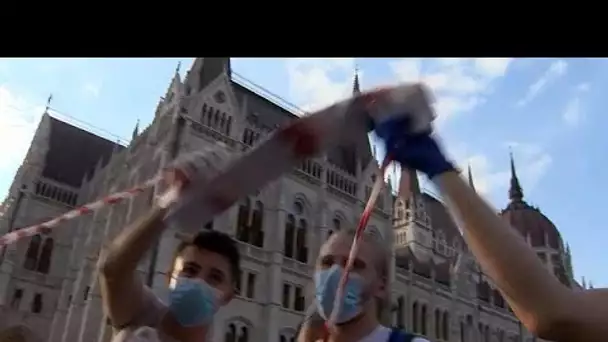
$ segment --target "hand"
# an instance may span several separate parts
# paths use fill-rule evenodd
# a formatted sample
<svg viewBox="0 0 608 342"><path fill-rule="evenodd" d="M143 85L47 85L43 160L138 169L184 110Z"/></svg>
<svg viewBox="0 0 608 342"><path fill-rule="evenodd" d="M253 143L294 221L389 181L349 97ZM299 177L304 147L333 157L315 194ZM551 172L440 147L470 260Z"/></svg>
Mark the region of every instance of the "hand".
<svg viewBox="0 0 608 342"><path fill-rule="evenodd" d="M393 159L403 165L425 173L431 179L440 174L455 169L452 163L447 160L436 141L432 136L432 130L429 129L412 134L412 118L409 116L401 116L399 117L391 118L379 123L375 124L375 132L384 142L387 153L391 155Z"/></svg>
<svg viewBox="0 0 608 342"><path fill-rule="evenodd" d="M209 147L202 150L186 154L178 158L165 169L163 173L165 183L168 185L168 190L157 199L157 205L165 209L180 200L192 190L216 176L219 172L225 168L230 159L224 146L220 147Z"/></svg>

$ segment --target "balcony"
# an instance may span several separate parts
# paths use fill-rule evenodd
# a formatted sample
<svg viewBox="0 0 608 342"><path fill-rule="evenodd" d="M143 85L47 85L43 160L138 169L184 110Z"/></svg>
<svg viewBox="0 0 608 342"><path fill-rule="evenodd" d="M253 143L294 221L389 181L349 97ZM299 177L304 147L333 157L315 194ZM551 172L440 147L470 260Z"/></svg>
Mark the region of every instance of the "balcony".
<svg viewBox="0 0 608 342"><path fill-rule="evenodd" d="M306 263L301 262L295 259L290 258L283 256L283 260L282 263L283 267L287 269L295 272L299 274L304 275L308 277L312 274L312 267Z"/></svg>
<svg viewBox="0 0 608 342"><path fill-rule="evenodd" d="M262 263L266 263L270 262L270 253L272 252L267 251L262 248L254 246L250 244L237 240L239 252L243 257L248 257Z"/></svg>

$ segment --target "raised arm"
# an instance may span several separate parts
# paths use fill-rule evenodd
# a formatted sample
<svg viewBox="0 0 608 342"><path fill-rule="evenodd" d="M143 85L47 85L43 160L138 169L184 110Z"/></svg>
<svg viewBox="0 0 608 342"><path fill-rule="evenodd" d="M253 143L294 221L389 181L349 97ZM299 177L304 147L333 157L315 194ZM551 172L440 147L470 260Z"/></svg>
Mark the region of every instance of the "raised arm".
<svg viewBox="0 0 608 342"><path fill-rule="evenodd" d="M196 191L200 184L214 175L230 160L225 151L214 147L210 147L184 156L175 161L171 167L164 172L168 189L155 203L151 210L122 231L101 254L98 264L100 285L105 314L109 317L114 327L121 327L129 324L141 312L144 297L143 284L136 274L137 265L161 235L165 227L163 222L166 212L166 208L179 201L183 194L188 198L188 192Z"/></svg>
<svg viewBox="0 0 608 342"><path fill-rule="evenodd" d="M159 239L165 227L163 221L167 207L179 197L185 177L174 171L167 172L167 181L170 186L168 191L156 201L151 210L123 230L100 255L98 263L99 279L104 311L114 327L121 327L129 324L141 312L144 298L143 283L136 273L137 266L143 257L151 248L156 240Z"/></svg>
<svg viewBox="0 0 608 342"><path fill-rule="evenodd" d="M448 205L453 215L463 224L465 240L483 269L505 296L512 309L528 330L543 338L555 341L605 341L608 334L608 291L604 290L574 291L561 284L545 267L522 237L496 214L495 210L472 190L455 171L448 171L435 177L434 181L448 201Z"/></svg>
<svg viewBox="0 0 608 342"><path fill-rule="evenodd" d="M528 329L540 337L558 342L577 341L605 341L608 334L608 289L603 290L575 291L563 286L544 266L524 240L506 223L501 220L493 209L462 180L455 168L445 157L432 134L429 104L425 103L423 95L413 99L404 99L412 104L400 113L393 112L385 116L371 114L376 134L384 141L387 153L403 166L423 172L436 183L448 201L448 205L452 213L462 224L465 240L484 271L500 289L518 317ZM414 103L420 103L419 108L414 107Z"/></svg>
<svg viewBox="0 0 608 342"><path fill-rule="evenodd" d="M142 309L143 291L143 283L136 273L137 265L143 257L150 249L161 234L164 227L162 221L164 210L156 206L121 232L101 254L98 264L99 272L99 279L104 311L114 327L121 327L130 323Z"/></svg>

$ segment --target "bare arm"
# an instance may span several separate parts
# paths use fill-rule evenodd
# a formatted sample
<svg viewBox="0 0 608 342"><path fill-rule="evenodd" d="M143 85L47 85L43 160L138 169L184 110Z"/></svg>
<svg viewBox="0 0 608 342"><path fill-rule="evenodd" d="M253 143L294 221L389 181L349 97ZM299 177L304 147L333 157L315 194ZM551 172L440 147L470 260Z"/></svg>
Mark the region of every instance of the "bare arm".
<svg viewBox="0 0 608 342"><path fill-rule="evenodd" d="M469 247L485 272L498 286L517 316L528 329L542 338L561 342L570 341L605 341L608 334L608 290L584 291L573 291L564 286L549 272L520 235L496 215L495 211L468 186L456 172L447 172L436 177L434 181L448 200L448 206L452 212L464 226L464 236Z"/></svg>
<svg viewBox="0 0 608 342"><path fill-rule="evenodd" d="M120 235L113 240L108 248L101 253L98 265L100 286L105 315L109 317L114 327L120 327L130 323L142 308L143 290L143 284L136 274L137 265L156 240L160 237L164 227L162 220L165 210L156 206L122 231Z"/></svg>

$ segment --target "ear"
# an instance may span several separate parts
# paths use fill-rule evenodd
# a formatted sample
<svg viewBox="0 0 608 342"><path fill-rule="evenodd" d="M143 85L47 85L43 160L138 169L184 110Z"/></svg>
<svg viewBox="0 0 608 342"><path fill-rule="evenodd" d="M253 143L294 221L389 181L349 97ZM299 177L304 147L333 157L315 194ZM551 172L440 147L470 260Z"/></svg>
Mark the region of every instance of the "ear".
<svg viewBox="0 0 608 342"><path fill-rule="evenodd" d="M386 298L387 294L388 284L388 277L385 273L384 275L380 275L377 281L377 297L382 299Z"/></svg>

